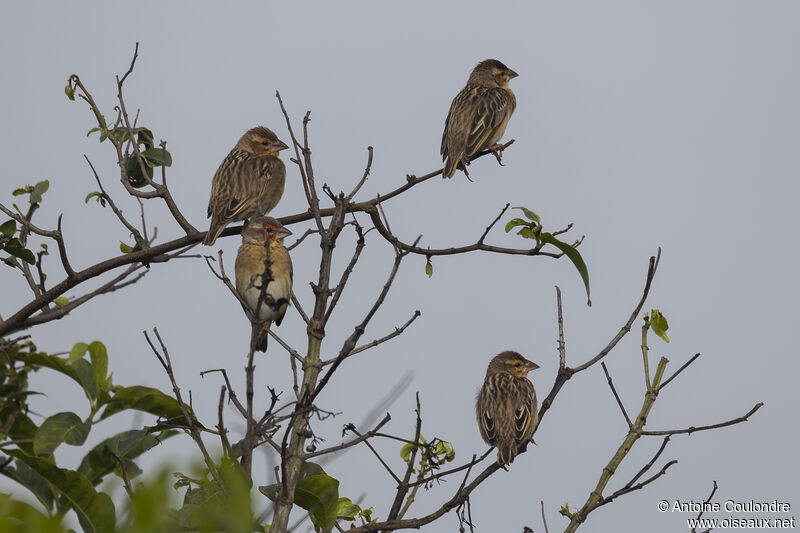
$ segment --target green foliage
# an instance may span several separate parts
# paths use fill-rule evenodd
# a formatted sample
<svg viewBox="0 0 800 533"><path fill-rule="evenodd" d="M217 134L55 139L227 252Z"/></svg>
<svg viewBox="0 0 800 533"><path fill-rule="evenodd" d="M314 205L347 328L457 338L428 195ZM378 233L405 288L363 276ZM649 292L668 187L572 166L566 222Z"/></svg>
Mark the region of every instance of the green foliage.
<svg viewBox="0 0 800 533"><path fill-rule="evenodd" d="M12 219L4 222L0 226L0 251L4 251L8 256L4 257L0 256L0 260L12 267L17 268L22 268L17 259L19 259L31 265L36 264L36 256L30 249L26 248L25 243L18 237L13 236L19 232L16 221ZM28 185L24 187L15 189L12 194L15 196L29 195L29 203L32 205L42 203L42 197L49 188L49 180L44 180L39 182L34 185ZM19 207L14 203L17 212L21 214ZM43 246L45 256L47 252L46 245Z"/></svg>
<svg viewBox="0 0 800 533"><path fill-rule="evenodd" d="M355 521L358 517L363 524L374 521L371 515L372 509L363 509L354 503L348 498L339 497L339 481L325 473L321 466L315 463L308 461L302 465L299 478L294 495L294 500L297 505L309 512L312 523L320 530L326 532L331 531L338 520ZM272 501L276 503L283 485L279 483L259 487L259 491Z"/></svg>
<svg viewBox="0 0 800 533"><path fill-rule="evenodd" d="M505 229L506 233L510 232L513 228L520 228L516 233L524 238L536 240L536 250L541 249L544 245L549 244L559 249L562 253L568 257L578 271L584 284L587 295L587 305L591 306L589 279L587 267L580 253L577 248L562 241L556 238L554 234L548 232L544 232L541 223L541 217L534 212L524 207L514 207L514 209L519 209L528 220L524 220L520 218L514 218L506 223Z"/></svg>
<svg viewBox="0 0 800 533"><path fill-rule="evenodd" d="M12 500L9 495L0 493L0 531L8 533L28 533L32 532L43 533L65 533L65 529L61 524L61 520L44 514L31 505L23 502Z"/></svg>
<svg viewBox="0 0 800 533"><path fill-rule="evenodd" d="M51 519L25 504L0 494L0 531L61 531L60 518L69 510L74 511L84 532L114 531L116 512L109 495L94 488L111 472L128 479L136 477L141 471L133 460L160 442L178 433L175 429L161 430L157 427L126 431L106 439L89 451L75 471L58 467L53 453L60 445L83 446L94 424L124 410L133 409L151 413L165 420L178 419L174 425L186 424L176 400L148 387L114 385L108 370L108 352L100 341L75 343L67 358L40 352L31 341L6 342L0 339L0 442L4 443L0 449L4 457L14 458L0 472L31 492L47 512L60 519ZM89 414L84 418L73 412L60 412L47 417L39 425L29 416L28 397L36 392L28 389L29 374L48 368L65 376L83 389L89 405Z"/></svg>
<svg viewBox="0 0 800 533"><path fill-rule="evenodd" d="M77 414L70 412L62 412L48 417L37 429L34 436L34 453L38 456L50 456L61 443L77 446L83 445L91 428L90 424L83 422Z"/></svg>
<svg viewBox="0 0 800 533"><path fill-rule="evenodd" d="M250 482L238 463L230 459L223 459L218 468L222 482L222 486L211 478L206 469L199 480L180 474L175 475L180 479L175 484L176 489L187 485L188 489L184 495L183 506L176 512L172 513L179 528L205 532L225 531L231 533L249 533L255 530L257 523L252 512L250 502Z"/></svg>
<svg viewBox="0 0 800 533"><path fill-rule="evenodd" d="M120 144L130 141L137 145L143 165L139 164L139 159L134 155L125 156L124 166L129 183L136 188L140 188L148 184L152 179L154 174L153 169L160 166L170 167L172 163L172 155L165 149L155 146L153 132L145 127L135 127L130 130L124 126L119 124L112 128L106 129L98 127L90 130L87 136L98 131L100 143L110 138ZM96 192L87 194L86 203L92 196L97 196L100 202L105 206L105 200L100 193ZM146 175L142 173L142 165L144 168Z"/></svg>
<svg viewBox="0 0 800 533"><path fill-rule="evenodd" d="M657 309L652 309L649 316L650 326L653 332L663 340L668 343L670 342L666 332L669 327L666 317Z"/></svg>
<svg viewBox="0 0 800 533"><path fill-rule="evenodd" d="M112 531L115 524L115 508L108 494L96 492L90 481L84 476L74 471L59 468L49 460L31 456L19 449L2 449L3 453L16 458L47 480L48 484L63 503L75 512L82 527L86 533L103 532Z"/></svg>
<svg viewBox="0 0 800 533"><path fill-rule="evenodd" d="M453 461L455 457L455 452L449 442L438 439L434 439L431 443L427 442L422 435L420 435L419 444L408 442L401 447L400 454L401 458L408 464L411 459L411 452L415 447L420 450L419 457L419 466L415 471L423 476L432 470L436 470L444 463Z"/></svg>
<svg viewBox="0 0 800 533"><path fill-rule="evenodd" d="M432 277L433 273L433 266L431 262L430 257L427 257L426 261L425 272L428 277Z"/></svg>

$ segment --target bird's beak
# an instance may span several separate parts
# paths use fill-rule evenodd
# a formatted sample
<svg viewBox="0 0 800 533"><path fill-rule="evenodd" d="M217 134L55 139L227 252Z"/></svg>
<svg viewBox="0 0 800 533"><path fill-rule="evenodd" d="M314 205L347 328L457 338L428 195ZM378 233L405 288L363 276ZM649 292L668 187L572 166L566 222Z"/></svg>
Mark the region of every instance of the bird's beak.
<svg viewBox="0 0 800 533"><path fill-rule="evenodd" d="M274 148L276 152L290 148L285 143L279 140L276 140L272 145Z"/></svg>
<svg viewBox="0 0 800 533"><path fill-rule="evenodd" d="M280 237L285 237L291 235L292 235L292 233L289 229L285 227L282 227L276 231L277 236Z"/></svg>
<svg viewBox="0 0 800 533"><path fill-rule="evenodd" d="M526 372L529 372L533 370L541 368L537 364L530 361L526 361Z"/></svg>
<svg viewBox="0 0 800 533"><path fill-rule="evenodd" d="M512 79L519 76L518 75L515 71L514 71L510 69L509 68L508 73L509 80Z"/></svg>

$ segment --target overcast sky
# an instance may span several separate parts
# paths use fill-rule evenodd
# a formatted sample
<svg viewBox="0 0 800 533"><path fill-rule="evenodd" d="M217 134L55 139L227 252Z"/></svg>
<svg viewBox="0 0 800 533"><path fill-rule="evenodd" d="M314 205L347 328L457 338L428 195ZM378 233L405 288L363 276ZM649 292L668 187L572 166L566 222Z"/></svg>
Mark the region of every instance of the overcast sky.
<svg viewBox="0 0 800 533"><path fill-rule="evenodd" d="M68 101L62 90L70 74L77 73L109 117L114 116L115 76L126 70L138 40L141 54L126 87L127 109L141 109L140 122L168 143L175 162L167 175L174 197L193 225L203 230L212 174L241 134L254 125L267 125L288 142L288 133L274 94L279 89L297 128L305 110L311 110L310 139L318 182L349 191L363 172L368 144L375 148L375 161L361 200L395 188L411 173L421 175L440 168L439 143L448 106L478 60L496 57L520 74L511 84L519 104L504 137L516 139L500 167L488 156L470 166L471 184L459 173L451 180L433 179L386 205L391 228L403 239L441 248L472 243L507 202L532 208L550 231L572 224L591 277L593 307L587 308L581 280L568 260L476 254L434 259L434 276L426 278L424 257L405 260L393 290L363 339L380 338L420 309L423 315L403 336L346 362L319 400L323 407L343 414L315 428L335 445L345 422L358 423L406 372L414 379L393 405L388 432L413 436L414 392L419 391L423 404L423 436L451 441L459 463L486 449L474 423L473 400L491 356L515 348L542 367L531 375L542 400L552 385L558 365L555 284L563 290L568 365L576 366L596 354L621 327L641 294L649 256L662 247L663 258L646 309L659 308L669 318L671 344L651 338L651 369L662 354L670 359L669 374L698 351L703 356L660 395L646 427L655 430L709 424L740 416L761 400L766 405L746 424L673 439L657 464L679 460L660 481L592 513L586 531L683 531L688 514L657 511L659 500L701 501L718 481L717 501L789 501L789 515L739 514L739 519L798 516L797 342L799 258L796 243L800 130L800 5L793 1L541 2L384 3L28 2L0 7L0 55L3 73L0 103L0 201L9 206L13 187L46 179L52 183L36 222L51 228L60 212L73 266L80 268L119 254L119 241L131 241L110 211L82 199L97 187L82 154L89 157L128 215L139 209L119 185L113 149L84 134L95 125L86 104ZM156 265L138 285L91 302L63 320L30 331L41 350L59 353L79 341L102 340L108 347L116 383L168 388L168 382L140 331L157 325L169 348L181 387L192 390L195 408L213 426L220 382L198 372L224 365L242 390L249 326L236 301L198 258ZM567 383L536 433L537 446L482 484L470 500L478 531L543 531L538 501L544 500L550 531L564 530L559 506L581 507L628 430L598 365ZM327 333L322 353L332 357L380 291L394 254L374 231ZM395 490L392 481L365 447L325 465L341 481L340 493L373 507L385 519ZM629 412L638 412L644 395L638 322L631 334L605 360ZM88 412L81 393L62 379L44 375L38 383L50 392L34 405L44 415L67 409ZM308 282L316 278L319 246L310 239L294 251L295 291L307 310L313 305ZM275 343L258 361L258 384L291 392L288 359ZM0 315L7 317L32 298L14 271L1 268ZM625 483L655 453L661 439L642 438L609 485L608 494ZM298 169L288 163L286 193L273 214L280 217L306 209ZM457 489L460 477L419 496L408 517L434 510ZM160 205L150 201L146 211L162 242L183 234ZM174 458L193 444L180 436L150 453L148 464L184 465ZM278 333L302 352L306 327L292 308ZM151 417L123 418L94 428L88 446L128 426L153 423ZM497 227L486 242L523 247L529 244ZM398 471L403 467L395 442L377 444ZM219 239L230 271L240 238ZM354 237L347 235L338 249L337 273L348 261ZM60 464L76 465L84 450L59 449ZM425 531L457 531L452 513ZM267 460L258 464L258 483L272 482ZM48 282L64 276L52 256Z"/></svg>

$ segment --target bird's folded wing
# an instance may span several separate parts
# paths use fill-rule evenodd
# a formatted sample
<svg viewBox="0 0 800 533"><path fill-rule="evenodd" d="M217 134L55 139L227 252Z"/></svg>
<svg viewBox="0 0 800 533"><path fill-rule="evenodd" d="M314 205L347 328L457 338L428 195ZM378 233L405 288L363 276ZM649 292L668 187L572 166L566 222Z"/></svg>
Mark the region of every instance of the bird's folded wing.
<svg viewBox="0 0 800 533"><path fill-rule="evenodd" d="M502 88L478 88L470 93L471 102L469 107L475 111L471 118L471 124L467 138L467 145L466 154L473 155L480 150L486 148L489 140L513 110L509 94Z"/></svg>

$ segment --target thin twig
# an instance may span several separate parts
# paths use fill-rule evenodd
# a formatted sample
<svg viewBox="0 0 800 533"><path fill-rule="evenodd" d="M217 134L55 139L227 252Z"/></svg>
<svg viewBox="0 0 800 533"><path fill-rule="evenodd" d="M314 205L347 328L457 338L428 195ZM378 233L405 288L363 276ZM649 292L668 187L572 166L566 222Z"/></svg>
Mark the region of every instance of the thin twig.
<svg viewBox="0 0 800 533"><path fill-rule="evenodd" d="M764 405L764 402L759 402L744 415L740 417L723 422L715 424L697 427L693 426L684 429L656 431L643 431L641 435L658 436L682 434L688 434L690 435L695 432L710 430L737 424L744 422Z"/></svg>
<svg viewBox="0 0 800 533"><path fill-rule="evenodd" d="M605 362L601 362L601 366L606 376L608 384L615 398L617 403L620 408L629 428L634 427L615 388L612 380L605 364Z"/></svg>

